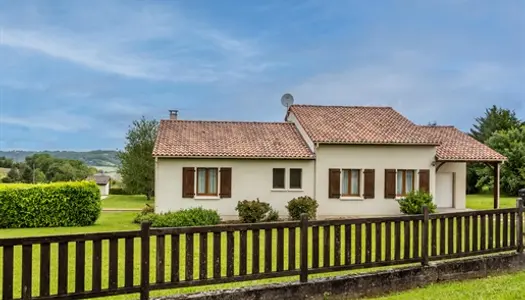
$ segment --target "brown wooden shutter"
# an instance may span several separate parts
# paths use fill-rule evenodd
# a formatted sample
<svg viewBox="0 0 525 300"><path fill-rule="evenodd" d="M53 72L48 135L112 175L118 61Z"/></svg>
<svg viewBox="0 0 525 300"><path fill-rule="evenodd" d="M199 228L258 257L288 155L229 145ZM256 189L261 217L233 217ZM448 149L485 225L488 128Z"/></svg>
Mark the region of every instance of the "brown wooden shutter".
<svg viewBox="0 0 525 300"><path fill-rule="evenodd" d="M366 199L371 199L375 198L375 170L373 169L365 169L364 172L364 192L363 197Z"/></svg>
<svg viewBox="0 0 525 300"><path fill-rule="evenodd" d="M182 191L182 197L185 198L193 198L194 196L195 184L195 169L192 167L183 167Z"/></svg>
<svg viewBox="0 0 525 300"><path fill-rule="evenodd" d="M385 172L385 198L388 199L395 199L396 197L396 170L394 169L386 169Z"/></svg>
<svg viewBox="0 0 525 300"><path fill-rule="evenodd" d="M231 198L231 186L232 182L231 178L232 174L232 169L230 168L221 168L220 171L220 197L223 198Z"/></svg>
<svg viewBox="0 0 525 300"><path fill-rule="evenodd" d="M430 175L430 170L426 169L423 169L419 170L419 189L420 191L428 193L430 188L429 189Z"/></svg>
<svg viewBox="0 0 525 300"><path fill-rule="evenodd" d="M341 173L340 169L329 169L329 198L340 198L340 173Z"/></svg>

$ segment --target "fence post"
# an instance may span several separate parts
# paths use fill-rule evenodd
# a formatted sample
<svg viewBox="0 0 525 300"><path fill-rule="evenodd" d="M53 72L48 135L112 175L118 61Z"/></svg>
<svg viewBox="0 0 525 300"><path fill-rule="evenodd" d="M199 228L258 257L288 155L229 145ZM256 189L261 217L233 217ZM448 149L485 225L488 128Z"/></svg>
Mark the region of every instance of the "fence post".
<svg viewBox="0 0 525 300"><path fill-rule="evenodd" d="M522 253L524 250L524 243L523 238L524 240L523 231L523 224L524 216L523 218L524 210L524 200L523 198L519 198L518 200L517 198L517 212L516 227L517 249L517 253Z"/></svg>
<svg viewBox="0 0 525 300"><path fill-rule="evenodd" d="M140 234L141 240L141 273L140 296L140 300L149 300L149 292L150 286L149 282L150 270L149 262L150 258L150 230L151 222L141 222L141 230Z"/></svg>
<svg viewBox="0 0 525 300"><path fill-rule="evenodd" d="M308 280L308 214L301 214L300 225L300 282L307 282ZM315 244L319 241L314 241Z"/></svg>
<svg viewBox="0 0 525 300"><path fill-rule="evenodd" d="M427 206L423 206L423 218L422 239L422 265L424 266L428 266L429 264L429 210ZM407 238L409 237L404 237Z"/></svg>

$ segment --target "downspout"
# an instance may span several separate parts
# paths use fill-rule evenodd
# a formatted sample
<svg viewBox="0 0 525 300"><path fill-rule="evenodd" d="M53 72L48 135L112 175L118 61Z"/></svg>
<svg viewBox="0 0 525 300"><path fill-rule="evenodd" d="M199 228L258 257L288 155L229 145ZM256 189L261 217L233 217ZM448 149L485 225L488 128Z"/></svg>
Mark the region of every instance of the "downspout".
<svg viewBox="0 0 525 300"><path fill-rule="evenodd" d="M319 143L315 143L314 148L315 149L314 152L315 156L314 163L314 193L313 198L317 200L318 199L317 194L317 150L319 147Z"/></svg>
<svg viewBox="0 0 525 300"><path fill-rule="evenodd" d="M158 157L155 157L155 167L154 184L154 195L157 196L158 188L157 190L158 182ZM156 213L157 211L158 201L155 201L155 204L154 209Z"/></svg>

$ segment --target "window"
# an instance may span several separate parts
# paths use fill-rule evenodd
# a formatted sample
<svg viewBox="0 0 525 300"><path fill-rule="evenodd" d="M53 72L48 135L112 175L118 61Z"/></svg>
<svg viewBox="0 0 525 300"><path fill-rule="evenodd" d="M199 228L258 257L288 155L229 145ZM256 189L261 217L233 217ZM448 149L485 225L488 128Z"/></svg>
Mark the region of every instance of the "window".
<svg viewBox="0 0 525 300"><path fill-rule="evenodd" d="M283 168L274 168L273 171L273 189L284 189L285 187L285 169Z"/></svg>
<svg viewBox="0 0 525 300"><path fill-rule="evenodd" d="M289 177L290 175L289 188L292 189L301 189L302 187L302 169L290 169L290 172Z"/></svg>
<svg viewBox="0 0 525 300"><path fill-rule="evenodd" d="M342 182L342 196L360 196L360 170L356 169L344 169L343 171Z"/></svg>
<svg viewBox="0 0 525 300"><path fill-rule="evenodd" d="M218 168L197 168L197 195L204 196L218 196Z"/></svg>
<svg viewBox="0 0 525 300"><path fill-rule="evenodd" d="M414 170L397 170L396 189L396 194L399 196L404 196L414 190L415 174Z"/></svg>

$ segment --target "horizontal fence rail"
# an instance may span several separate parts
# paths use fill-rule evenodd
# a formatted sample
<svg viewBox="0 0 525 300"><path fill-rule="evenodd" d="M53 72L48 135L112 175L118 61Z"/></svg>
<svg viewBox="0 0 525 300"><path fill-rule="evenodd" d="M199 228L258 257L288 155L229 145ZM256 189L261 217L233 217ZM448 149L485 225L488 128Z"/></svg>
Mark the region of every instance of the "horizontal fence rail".
<svg viewBox="0 0 525 300"><path fill-rule="evenodd" d="M140 293L141 299L149 299L149 291L291 276L299 276L300 282L306 282L310 274L416 263L426 265L431 261L459 258L508 251L523 252L523 206L519 200L516 208L437 214L429 214L427 209L420 215L329 220L309 220L303 215L300 221L175 228L150 228L149 223L143 223L140 230L134 231L56 236L0 239L0 299L80 299L123 294Z"/></svg>

